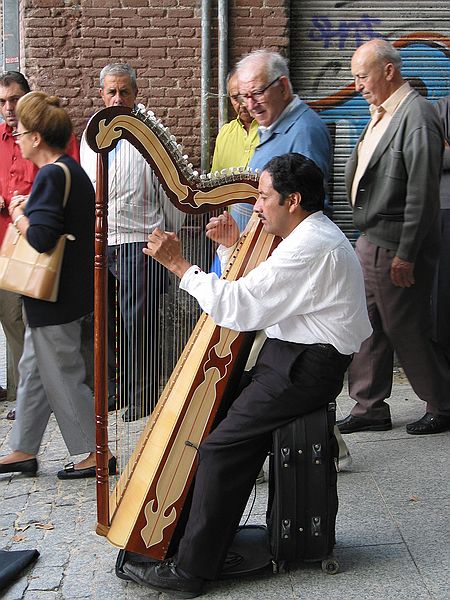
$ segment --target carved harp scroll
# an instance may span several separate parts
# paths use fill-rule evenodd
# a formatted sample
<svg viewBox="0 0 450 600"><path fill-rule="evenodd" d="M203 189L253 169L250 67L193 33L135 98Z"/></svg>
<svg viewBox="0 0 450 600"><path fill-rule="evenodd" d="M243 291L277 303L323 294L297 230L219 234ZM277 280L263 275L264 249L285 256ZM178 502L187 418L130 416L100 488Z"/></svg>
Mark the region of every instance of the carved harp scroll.
<svg viewBox="0 0 450 600"><path fill-rule="evenodd" d="M198 446L210 430L222 398L233 375L237 356L245 344L245 335L217 326L205 313L200 317L140 437L127 465L123 468L113 492L109 496L108 458L107 343L107 312L106 308L107 266L108 154L121 139L126 139L137 148L156 174L170 201L183 212L192 214L206 212L237 202L254 203L257 196L257 175L237 169L219 178L200 177L187 162L174 138L152 113L148 114L140 108L133 111L122 106L100 110L90 121L87 131L88 145L99 154L97 178L96 214L95 300L94 337L97 464L97 533L105 535L113 545L160 559L165 557L195 472ZM257 218L252 218L240 240L223 277L237 279L268 257L279 240L263 232Z"/></svg>

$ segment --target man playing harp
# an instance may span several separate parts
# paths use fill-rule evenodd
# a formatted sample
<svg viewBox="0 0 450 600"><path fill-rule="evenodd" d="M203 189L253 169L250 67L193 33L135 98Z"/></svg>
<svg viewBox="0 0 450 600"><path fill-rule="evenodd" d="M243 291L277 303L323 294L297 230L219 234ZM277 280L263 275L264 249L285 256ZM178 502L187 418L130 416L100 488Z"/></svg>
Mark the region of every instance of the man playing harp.
<svg viewBox="0 0 450 600"><path fill-rule="evenodd" d="M354 251L342 232L322 212L324 200L323 177L319 167L302 155L294 153L272 159L265 167L259 182L258 199L254 208L266 231L283 239L269 258L237 281L227 281L190 264L182 255L178 238L175 234L157 229L149 236L148 248L143 251L154 258L181 279L180 287L196 298L205 312L219 325L239 331L265 330L267 339L251 372L250 382L235 400L225 417L200 446L192 503L186 527L175 557L156 564L125 563L124 571L136 582L183 597L195 597L202 593L204 582L218 577L256 477L271 447L272 433L275 429L334 400L342 388L344 374L354 353L371 333L366 307L362 272ZM238 226L228 212L212 219L207 226L207 237L220 244L218 252L225 264L239 236Z"/></svg>

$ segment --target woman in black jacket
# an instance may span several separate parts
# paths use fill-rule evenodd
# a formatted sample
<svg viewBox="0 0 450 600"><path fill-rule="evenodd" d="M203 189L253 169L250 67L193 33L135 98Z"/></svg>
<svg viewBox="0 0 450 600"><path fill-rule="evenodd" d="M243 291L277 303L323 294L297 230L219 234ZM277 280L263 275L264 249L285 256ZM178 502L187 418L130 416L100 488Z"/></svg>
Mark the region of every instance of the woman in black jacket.
<svg viewBox="0 0 450 600"><path fill-rule="evenodd" d="M16 419L11 436L12 453L0 459L0 473L19 472L35 475L38 467L36 458L50 414L54 413L70 455L88 452L88 456L76 464L70 463L56 475L63 479L95 476L95 422L92 392L85 383L85 367L80 351L81 318L93 311L94 221L94 209L95 195L91 182L79 164L63 152L73 131L70 118L56 97L51 97L42 92L31 92L22 97L17 105L18 127L15 135L24 158L31 160L39 169L28 197L16 195L10 203L9 210L13 223L33 248L42 253L53 249L63 233L71 234L72 241L67 241L63 259L58 297L55 303L23 297L26 324L24 350L19 366L19 383L17 391ZM57 162L69 168L71 185L67 201L64 208L66 177L64 169ZM116 472L116 459L110 455L109 468L111 474Z"/></svg>

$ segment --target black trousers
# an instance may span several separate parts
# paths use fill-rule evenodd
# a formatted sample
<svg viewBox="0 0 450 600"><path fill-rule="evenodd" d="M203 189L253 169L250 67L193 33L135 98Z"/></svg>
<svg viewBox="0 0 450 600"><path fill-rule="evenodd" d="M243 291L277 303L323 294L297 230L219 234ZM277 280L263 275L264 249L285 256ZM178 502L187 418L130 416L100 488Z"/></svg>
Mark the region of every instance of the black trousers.
<svg viewBox="0 0 450 600"><path fill-rule="evenodd" d="M234 402L225 417L200 446L198 467L194 487L192 503L185 531L179 545L176 562L179 567L190 574L207 579L214 579L218 577L258 473L271 447L273 430L334 400L342 388L344 374L351 360L351 356L341 355L334 347L324 344L304 345L268 339L263 346L255 366L251 373L251 382L243 390Z"/></svg>
<svg viewBox="0 0 450 600"><path fill-rule="evenodd" d="M441 246L437 269L433 289L432 298L432 302L434 325L433 339L441 346L450 365L450 209L441 209Z"/></svg>

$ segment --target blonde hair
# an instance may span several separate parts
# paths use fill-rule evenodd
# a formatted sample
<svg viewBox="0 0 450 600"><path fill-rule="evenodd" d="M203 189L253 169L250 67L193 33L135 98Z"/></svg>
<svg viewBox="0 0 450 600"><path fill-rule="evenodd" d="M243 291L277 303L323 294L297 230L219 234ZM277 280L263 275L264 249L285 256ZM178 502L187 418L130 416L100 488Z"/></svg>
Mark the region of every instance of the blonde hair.
<svg viewBox="0 0 450 600"><path fill-rule="evenodd" d="M16 112L17 117L26 130L39 133L48 146L59 149L65 149L72 134L73 128L70 118L65 109L60 106L60 99L55 96L50 96L43 92L39 91L34 91L26 94L18 101Z"/></svg>

